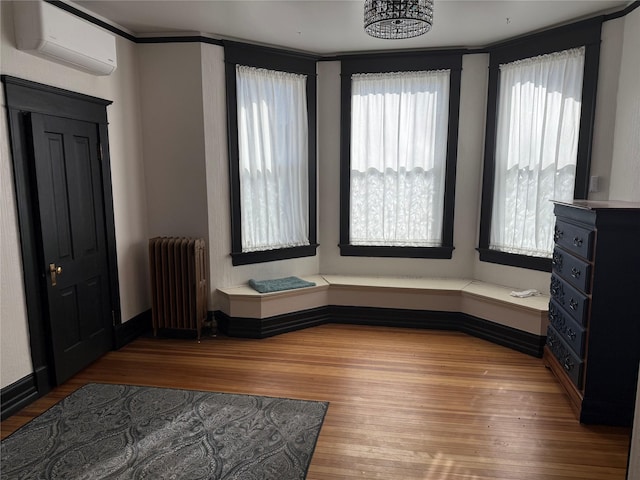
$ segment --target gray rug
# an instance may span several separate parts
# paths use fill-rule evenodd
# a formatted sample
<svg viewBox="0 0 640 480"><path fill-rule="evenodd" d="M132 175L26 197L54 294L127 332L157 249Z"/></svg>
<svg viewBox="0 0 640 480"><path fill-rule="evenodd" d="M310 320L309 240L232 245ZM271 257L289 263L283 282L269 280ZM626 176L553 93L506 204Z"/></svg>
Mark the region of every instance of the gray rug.
<svg viewBox="0 0 640 480"><path fill-rule="evenodd" d="M255 396L105 384L90 384L81 388L1 442L1 479L87 479L183 479L292 480L305 478L328 403Z"/></svg>

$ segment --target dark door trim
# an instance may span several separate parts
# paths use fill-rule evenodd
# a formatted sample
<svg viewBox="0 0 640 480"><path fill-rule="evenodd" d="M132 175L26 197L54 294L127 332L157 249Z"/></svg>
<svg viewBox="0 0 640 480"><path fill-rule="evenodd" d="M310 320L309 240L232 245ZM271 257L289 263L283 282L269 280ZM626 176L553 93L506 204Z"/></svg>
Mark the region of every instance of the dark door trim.
<svg viewBox="0 0 640 480"><path fill-rule="evenodd" d="M33 112L96 123L98 127L98 138L101 149L101 169L104 203L111 308L113 312L114 327L121 324L121 317L116 250L115 229L107 123L107 107L111 101L85 95L9 76L1 75L6 99L10 146L12 156L22 257L25 292L31 351L34 373L34 387L39 398L53 388L52 362L47 329L46 289L41 270L42 246L38 215L37 192L30 143L27 113Z"/></svg>

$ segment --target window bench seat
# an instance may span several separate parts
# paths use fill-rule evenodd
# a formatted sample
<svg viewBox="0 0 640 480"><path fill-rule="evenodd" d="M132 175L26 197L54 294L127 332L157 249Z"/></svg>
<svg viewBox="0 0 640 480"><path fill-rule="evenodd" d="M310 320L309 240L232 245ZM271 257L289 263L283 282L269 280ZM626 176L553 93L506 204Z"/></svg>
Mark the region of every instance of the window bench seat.
<svg viewBox="0 0 640 480"><path fill-rule="evenodd" d="M215 313L221 331L231 336L262 338L297 329L328 323L342 323L457 330L536 356L541 356L546 333L549 296L544 295L524 298L510 296L511 288L468 279L347 276L340 275L315 275L301 278L317 284L311 287L260 294L247 285L217 289L222 308Z"/></svg>

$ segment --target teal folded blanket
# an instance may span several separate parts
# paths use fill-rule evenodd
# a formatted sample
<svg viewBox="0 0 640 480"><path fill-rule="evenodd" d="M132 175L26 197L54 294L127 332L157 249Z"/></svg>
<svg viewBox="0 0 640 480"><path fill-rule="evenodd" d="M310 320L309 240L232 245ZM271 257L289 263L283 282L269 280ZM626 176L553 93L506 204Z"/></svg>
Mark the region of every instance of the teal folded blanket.
<svg viewBox="0 0 640 480"><path fill-rule="evenodd" d="M313 282L306 281L294 276L268 280L258 280L250 279L249 284L252 288L261 293L267 293L291 289L301 288L314 286L317 285Z"/></svg>

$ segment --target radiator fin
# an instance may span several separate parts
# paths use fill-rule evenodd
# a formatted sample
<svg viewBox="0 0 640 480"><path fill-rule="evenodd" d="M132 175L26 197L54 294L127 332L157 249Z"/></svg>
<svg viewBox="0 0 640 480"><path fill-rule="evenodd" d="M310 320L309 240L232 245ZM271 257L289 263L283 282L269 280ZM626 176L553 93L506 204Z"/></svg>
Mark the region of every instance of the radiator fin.
<svg viewBox="0 0 640 480"><path fill-rule="evenodd" d="M162 329L173 330L191 330L197 332L197 338L200 339L202 326L207 317L206 251L204 239L200 238L196 239L183 237L157 237L149 240L150 279L152 298L152 317L154 336Z"/></svg>

